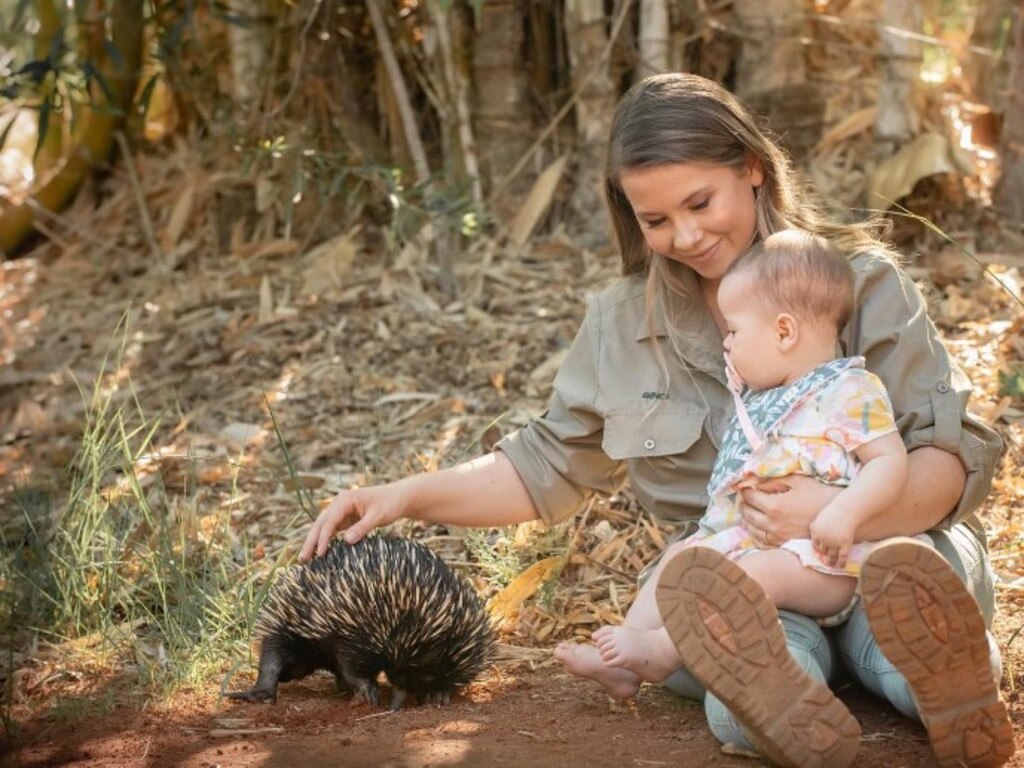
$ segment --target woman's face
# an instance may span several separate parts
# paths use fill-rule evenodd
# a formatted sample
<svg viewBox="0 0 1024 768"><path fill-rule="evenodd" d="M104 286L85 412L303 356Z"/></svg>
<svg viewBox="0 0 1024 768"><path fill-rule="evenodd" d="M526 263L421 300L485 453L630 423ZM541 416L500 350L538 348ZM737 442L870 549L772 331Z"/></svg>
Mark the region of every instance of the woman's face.
<svg viewBox="0 0 1024 768"><path fill-rule="evenodd" d="M758 161L750 161L738 170L729 166L699 163L673 164L631 169L621 172L619 180L649 247L656 253L690 267L703 279L717 281L737 257L750 246L755 234L755 188L763 183L763 169Z"/></svg>

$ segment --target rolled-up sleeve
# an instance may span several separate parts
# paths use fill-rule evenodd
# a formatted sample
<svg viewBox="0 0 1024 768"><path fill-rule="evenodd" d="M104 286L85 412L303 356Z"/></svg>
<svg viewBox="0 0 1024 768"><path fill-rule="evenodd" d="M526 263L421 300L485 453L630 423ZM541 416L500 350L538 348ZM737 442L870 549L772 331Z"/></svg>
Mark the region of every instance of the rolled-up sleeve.
<svg viewBox="0 0 1024 768"><path fill-rule="evenodd" d="M860 354L866 358L866 367L884 382L893 405L897 426L909 452L923 446L933 446L958 456L967 472L966 486L957 507L941 526L947 527L965 518L980 505L989 492L1002 445L999 434L968 412L967 406L971 393L971 382L950 357L928 315L924 298L915 284L888 259L874 254L855 257L853 263L858 275L857 309L844 334L848 354Z"/></svg>
<svg viewBox="0 0 1024 768"><path fill-rule="evenodd" d="M526 487L543 522L552 524L565 520L577 511L595 492L612 493L623 485L626 475L625 463L610 458L602 448L604 417L598 408L600 355L601 351L601 308L595 301L589 308L579 331L555 377L554 388L546 413L500 441L496 447L508 456Z"/></svg>

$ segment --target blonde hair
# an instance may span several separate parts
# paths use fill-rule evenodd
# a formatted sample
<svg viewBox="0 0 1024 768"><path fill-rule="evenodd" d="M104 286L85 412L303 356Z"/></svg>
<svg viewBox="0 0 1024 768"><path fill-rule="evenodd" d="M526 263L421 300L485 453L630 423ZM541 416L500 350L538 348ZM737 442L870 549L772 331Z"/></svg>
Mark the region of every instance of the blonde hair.
<svg viewBox="0 0 1024 768"><path fill-rule="evenodd" d="M785 311L806 322L832 325L837 334L845 325L854 310L854 274L848 258L831 245L824 237L800 230L788 229L769 235L736 260L727 271L723 279L740 274L749 274L756 280L759 298L771 309Z"/></svg>
<svg viewBox="0 0 1024 768"><path fill-rule="evenodd" d="M798 179L789 158L769 132L739 100L716 82L689 73L665 73L648 77L631 87L618 103L611 126L605 170L604 193L623 275L647 275L647 314L650 322L655 311L666 312L665 291L688 297L689 292L676 262L651 252L619 180L625 170L673 164L700 163L732 167L738 171L751 161L759 162L764 174L762 185L752 191L756 216L755 239L763 239L783 229L798 228L824 237L845 255L868 250L895 259L895 254L881 239L885 226L876 220L860 224L837 224L829 221ZM681 343L673 328L672 318L664 317L670 340L678 352Z"/></svg>

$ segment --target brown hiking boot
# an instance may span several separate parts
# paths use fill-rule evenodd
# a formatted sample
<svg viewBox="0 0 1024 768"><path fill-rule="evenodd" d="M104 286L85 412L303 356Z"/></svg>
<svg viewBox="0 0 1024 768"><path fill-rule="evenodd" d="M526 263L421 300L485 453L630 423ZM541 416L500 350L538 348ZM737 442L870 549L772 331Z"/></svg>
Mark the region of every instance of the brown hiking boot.
<svg viewBox="0 0 1024 768"><path fill-rule="evenodd" d="M667 563L657 585L656 599L666 630L676 646L686 669L730 709L761 753L780 766L842 768L852 762L859 748L860 728L854 717L826 686L810 676L790 655L777 610L762 589L739 566L710 548L696 546L682 550Z"/></svg>
<svg viewBox="0 0 1024 768"><path fill-rule="evenodd" d="M1012 727L991 668L990 653L983 619L978 605L947 561L936 551L916 541L902 539L881 546L868 556L860 576L861 593L872 632L882 652L907 679L940 766L993 767L1003 765L1015 751Z"/></svg>

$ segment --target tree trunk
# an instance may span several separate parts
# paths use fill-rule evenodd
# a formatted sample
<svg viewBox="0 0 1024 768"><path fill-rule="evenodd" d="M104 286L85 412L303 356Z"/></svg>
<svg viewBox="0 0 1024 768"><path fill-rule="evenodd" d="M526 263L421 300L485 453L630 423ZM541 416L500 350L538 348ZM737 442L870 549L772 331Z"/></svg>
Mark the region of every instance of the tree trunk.
<svg viewBox="0 0 1024 768"><path fill-rule="evenodd" d="M1004 27L1012 20L1011 0L978 0L969 47L965 54L963 69L965 78L971 86L975 100L992 107L997 111L1002 111L1004 107L1003 85L1007 76L1006 57L997 55L997 50Z"/></svg>
<svg viewBox="0 0 1024 768"><path fill-rule="evenodd" d="M458 57L458 50L453 32L458 26L451 23L451 18L456 9L442 7L439 0L428 0L428 9L437 38L444 89L447 97L442 116L445 134L453 134L458 138L444 142L451 151L458 150L458 163L455 157L445 157L445 169L459 167L463 173L456 174L449 171L447 181L456 186L468 186L473 204L480 209L483 205L483 196L474 136L472 128L467 80Z"/></svg>
<svg viewBox="0 0 1024 768"><path fill-rule="evenodd" d="M1012 221L1019 226L1024 225L1024 8L1019 3L1013 14L1013 29L1009 51L1011 73L1001 138L1002 171L995 193L995 202Z"/></svg>
<svg viewBox="0 0 1024 768"><path fill-rule="evenodd" d="M244 110L252 107L257 103L262 94L268 72L268 60L272 47L272 33L266 22L270 12L266 0L227 0L228 12L239 18L238 22L226 24L230 50L232 79L231 96L236 106Z"/></svg>
<svg viewBox="0 0 1024 768"><path fill-rule="evenodd" d="M920 0L883 0L883 10L878 23L879 45L882 67L877 116L874 127L876 141L899 144L907 142L917 134L920 122L916 106L915 94L922 62L922 47L920 42L898 34L899 30L919 34L923 33L923 16Z"/></svg>
<svg viewBox="0 0 1024 768"><path fill-rule="evenodd" d="M735 92L751 109L765 118L793 156L802 157L820 138L823 128L827 98L821 85L808 81L803 40L807 34L803 0L738 0L734 4L734 13L739 26L742 41L736 64Z"/></svg>
<svg viewBox="0 0 1024 768"><path fill-rule="evenodd" d="M737 36L723 32L733 22L731 6L715 3L710 9L704 0L677 0L670 5L671 19L670 65L672 70L695 73L721 83L726 83L728 74L738 56L741 44Z"/></svg>
<svg viewBox="0 0 1024 768"><path fill-rule="evenodd" d="M637 80L642 79L649 75L667 71L671 68L669 43L670 37L669 6L667 0L640 0L639 42L640 62L637 68Z"/></svg>
<svg viewBox="0 0 1024 768"><path fill-rule="evenodd" d="M425 150L419 132L414 112L404 78L392 45L389 32L380 7L380 0L366 0L366 6L378 46L378 50L398 115L400 126L414 166L417 182L426 183L431 175Z"/></svg>
<svg viewBox="0 0 1024 768"><path fill-rule="evenodd" d="M617 95L610 75L609 58L603 58L609 42L607 21L602 0L565 0L565 25L569 56L571 81L578 96L575 106L576 126L576 148L574 158L574 189L571 205L580 222L586 225L588 239L593 245L607 238L607 229L600 193L604 161L604 150Z"/></svg>
<svg viewBox="0 0 1024 768"><path fill-rule="evenodd" d="M103 37L95 32L90 37L90 51L111 92L109 98L104 89L95 83L91 95L93 106L84 107L81 117L82 130L76 133L76 143L60 165L45 179L39 180L39 185L26 201L0 213L0 255L11 254L31 231L36 217L35 208L59 211L72 200L90 169L104 162L107 158L114 141L114 132L124 120L131 106L140 68L143 38L143 0L113 0L109 23L111 34L110 43L119 55L115 57L104 54Z"/></svg>
<svg viewBox="0 0 1024 768"><path fill-rule="evenodd" d="M529 95L529 78L524 63L525 39L523 25L525 10L522 0L489 0L477 6L479 14L473 57L473 101L475 105L474 133L478 138L480 169L486 188L494 189L514 167L530 146L534 132ZM516 203L529 187L529 180L521 176L510 184L498 198L489 200L494 212L502 219L510 221L516 210Z"/></svg>
<svg viewBox="0 0 1024 768"><path fill-rule="evenodd" d="M735 0L734 13L739 26L742 42L736 68L737 73L735 91L742 100L754 94L774 91L805 82L807 78L803 47L800 41L805 35L804 4L799 0Z"/></svg>

